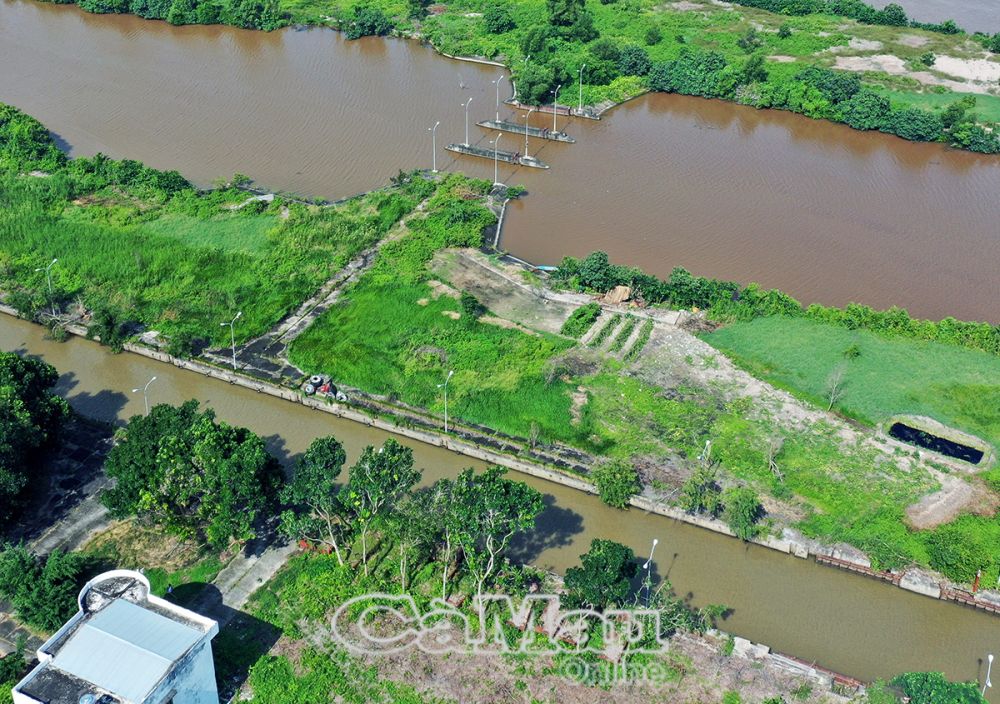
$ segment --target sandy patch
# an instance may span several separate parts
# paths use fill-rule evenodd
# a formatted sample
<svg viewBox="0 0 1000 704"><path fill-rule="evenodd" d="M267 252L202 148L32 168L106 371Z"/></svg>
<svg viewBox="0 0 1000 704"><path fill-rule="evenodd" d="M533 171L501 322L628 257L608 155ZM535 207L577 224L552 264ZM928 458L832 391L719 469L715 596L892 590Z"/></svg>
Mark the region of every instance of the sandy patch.
<svg viewBox="0 0 1000 704"><path fill-rule="evenodd" d="M945 74L970 81L985 82L993 82L1000 81L1000 63L985 59L961 59L943 55L937 57L933 69Z"/></svg>
<svg viewBox="0 0 1000 704"><path fill-rule="evenodd" d="M934 471L935 477L941 484L941 489L924 497L919 501L907 508L906 513L909 522L914 528L922 530L931 529L951 521L963 513L969 512L987 516L995 515L998 497L979 483L972 484L956 476Z"/></svg>
<svg viewBox="0 0 1000 704"><path fill-rule="evenodd" d="M454 311L442 311L441 314L454 320L457 320L461 318L461 313Z"/></svg>
<svg viewBox="0 0 1000 704"><path fill-rule="evenodd" d="M951 80L927 71L909 71L904 60L894 55L884 54L860 57L837 57L834 68L858 72L875 71L895 75L904 75L926 85L944 86L958 92L965 92L985 94L991 90L988 83L971 79L961 80ZM990 75L993 70L1000 79L1000 64L983 60L962 60L949 57L938 57L934 69L947 73L950 71L941 67L942 59L946 59L943 65L956 72L965 72L969 75Z"/></svg>
<svg viewBox="0 0 1000 704"><path fill-rule="evenodd" d="M796 61L795 57L784 55L773 55L767 57L769 60L780 63L790 63Z"/></svg>
<svg viewBox="0 0 1000 704"><path fill-rule="evenodd" d="M848 47L851 49L862 51L876 51L881 50L884 46L882 42L874 40L868 40L852 37L849 42Z"/></svg>
<svg viewBox="0 0 1000 704"><path fill-rule="evenodd" d="M894 55L882 54L864 57L837 57L834 68L853 71L878 71L893 75L902 75L908 72L904 60Z"/></svg>
<svg viewBox="0 0 1000 704"><path fill-rule="evenodd" d="M676 10L684 11L699 10L704 9L704 5L700 3L690 2L686 0L681 0L683 1L669 3L669 7L670 7Z"/></svg>
<svg viewBox="0 0 1000 704"><path fill-rule="evenodd" d="M417 304L421 306L426 306L429 304L430 300L429 298L421 298L417 300Z"/></svg>
<svg viewBox="0 0 1000 704"><path fill-rule="evenodd" d="M899 44L913 48L918 48L927 44L929 40L925 37L916 35L902 35L895 40Z"/></svg>
<svg viewBox="0 0 1000 704"><path fill-rule="evenodd" d="M478 318L478 322L497 326L503 328L517 330L526 334L537 336L540 334L513 321L490 315L485 315Z"/></svg>
<svg viewBox="0 0 1000 704"><path fill-rule="evenodd" d="M431 290L432 298L436 300L442 296L447 296L457 300L460 296L459 292L455 289L440 281L436 280L430 280L427 283Z"/></svg>

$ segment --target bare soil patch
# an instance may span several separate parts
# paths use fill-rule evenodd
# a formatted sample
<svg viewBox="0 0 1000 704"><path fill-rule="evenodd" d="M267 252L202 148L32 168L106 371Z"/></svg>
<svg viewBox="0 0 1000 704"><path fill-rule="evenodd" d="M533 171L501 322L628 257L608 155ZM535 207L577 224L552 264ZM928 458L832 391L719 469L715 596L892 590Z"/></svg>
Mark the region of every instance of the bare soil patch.
<svg viewBox="0 0 1000 704"><path fill-rule="evenodd" d="M120 568L133 569L148 565L155 565L169 571L180 570L197 562L201 551L194 543L182 541L175 536L155 527L141 525L132 519L112 523L108 528L92 537L81 549L86 552L110 553L116 555Z"/></svg>
<svg viewBox="0 0 1000 704"><path fill-rule="evenodd" d="M989 516L996 514L1000 497L990 491L979 482L968 482L957 476L935 471L935 478L941 483L941 489L924 497L919 501L907 508L906 512L908 521L913 528L921 530L931 529L949 522L966 512Z"/></svg>
<svg viewBox="0 0 1000 704"><path fill-rule="evenodd" d="M515 322L502 318L490 315L485 315L478 318L479 322L507 329L514 329L529 335L539 336L538 332L525 327Z"/></svg>
<svg viewBox="0 0 1000 704"><path fill-rule="evenodd" d="M896 40L899 44L913 48L918 48L927 44L929 40L925 37L917 35L901 35Z"/></svg>

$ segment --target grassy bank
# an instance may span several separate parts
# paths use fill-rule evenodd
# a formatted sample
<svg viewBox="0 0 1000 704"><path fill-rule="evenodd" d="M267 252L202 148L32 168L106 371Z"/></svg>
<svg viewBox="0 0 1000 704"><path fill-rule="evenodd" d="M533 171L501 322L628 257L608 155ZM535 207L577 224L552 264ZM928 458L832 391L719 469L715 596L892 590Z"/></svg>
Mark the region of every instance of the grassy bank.
<svg viewBox="0 0 1000 704"><path fill-rule="evenodd" d="M842 389L833 406L838 411L874 426L900 413L929 416L1000 446L1000 359L995 355L938 343L883 337L867 331L853 330L809 320L778 316L729 325L703 338L738 362L756 376L795 392L821 406L829 405L829 377L839 369L844 369Z"/></svg>
<svg viewBox="0 0 1000 704"><path fill-rule="evenodd" d="M252 199L248 193L230 186L208 192L197 191L176 173L155 172L134 162L110 160L102 156L69 160L57 151L47 132L36 121L14 109L0 105L0 290L6 300L29 316L55 309L69 314L80 302L86 309L105 311L121 330L156 329L177 340L228 341L228 332L219 326L242 310L241 322L236 327L237 340L263 333L310 295L360 251L379 241L402 216L414 208L421 196L410 184L381 190L332 209L275 200L269 202ZM59 260L51 269L51 296L44 268L53 259ZM33 132L30 144L22 135Z"/></svg>

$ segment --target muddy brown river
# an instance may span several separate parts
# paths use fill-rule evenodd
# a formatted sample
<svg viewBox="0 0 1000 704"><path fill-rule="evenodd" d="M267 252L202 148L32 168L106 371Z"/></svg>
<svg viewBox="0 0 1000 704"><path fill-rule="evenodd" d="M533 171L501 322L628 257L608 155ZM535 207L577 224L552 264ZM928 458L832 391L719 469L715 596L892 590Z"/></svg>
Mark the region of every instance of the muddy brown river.
<svg viewBox="0 0 1000 704"><path fill-rule="evenodd" d="M500 166L500 179L526 185L532 194L512 208L502 243L517 256L538 263L557 263L562 256L605 249L616 259L663 275L679 264L697 273L780 287L806 302L841 304L853 300L881 307L898 304L919 315L1000 321L1000 197L1000 160L867 133L794 115L681 96L653 95L619 106L599 122L575 120L567 126L577 144L531 142L530 150L553 167L548 171ZM383 183L400 168L431 167L431 127L438 119L438 166L493 178L493 163L444 151L447 141L464 141L463 102L470 97L473 122L494 116L496 68L449 60L416 43L373 39L350 42L329 30L253 33L226 27L175 27L128 16L99 16L30 0L0 0L0 100L20 107L44 121L74 154L106 153L179 170L202 185L239 171L270 187L337 199ZM524 150L523 137L505 134L500 148ZM472 141L486 145L491 136L472 124ZM534 114L532 123L551 126L551 119ZM501 115L524 117L504 107Z"/></svg>
<svg viewBox="0 0 1000 704"><path fill-rule="evenodd" d="M518 544L513 556L559 572L575 564L594 538L609 538L629 545L640 555L648 554L653 537L659 539L653 567L657 577L668 577L678 594L689 596L694 605L725 604L733 612L720 626L728 631L769 645L774 649L865 680L911 670L939 670L956 679L982 678L985 653L1000 649L1000 618L968 608L913 594L883 583L755 546L635 509L623 512L607 507L596 497L532 477L513 474L545 494L547 507L534 534ZM366 444L381 444L389 434L132 354L115 355L94 343L77 338L58 344L44 338L44 328L0 315L0 349L40 356L63 373L57 390L80 412L115 424L143 411L143 395L129 392L157 376L149 388L150 402L178 404L192 397L215 409L220 419L244 426L265 437L272 452L287 461L316 438L333 434L343 442L352 461ZM399 438L414 449L417 465L423 468L426 481L455 474L466 466L483 467L481 463L442 449Z"/></svg>

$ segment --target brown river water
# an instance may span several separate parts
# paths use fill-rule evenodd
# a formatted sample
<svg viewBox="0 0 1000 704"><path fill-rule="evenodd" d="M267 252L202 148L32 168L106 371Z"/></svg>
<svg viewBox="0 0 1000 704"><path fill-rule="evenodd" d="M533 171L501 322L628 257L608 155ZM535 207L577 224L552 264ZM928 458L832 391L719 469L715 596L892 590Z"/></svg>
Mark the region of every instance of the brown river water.
<svg viewBox="0 0 1000 704"><path fill-rule="evenodd" d="M782 288L806 302L841 304L853 300L881 307L898 304L921 316L1000 321L1000 197L1000 158L977 156L781 113L680 96L651 95L615 108L599 122L574 119L568 127L577 144L531 142L530 150L553 167L548 171L500 166L500 179L526 185L531 195L512 207L502 242L515 255L537 263L557 263L562 256L606 249L614 259L663 275L679 264L697 273ZM45 122L74 154L106 153L178 170L202 185L238 171L269 187L336 199L378 186L400 168L431 167L432 139L428 129L438 121L438 167L493 178L493 163L444 151L445 143L464 141L463 102L470 97L472 122L494 116L498 68L448 60L414 42L373 39L349 42L330 30L255 33L224 27L174 27L129 16L99 16L29 0L0 0L0 100L20 107ZM506 133L500 148L524 150L524 138ZM486 145L491 136L472 124L470 140ZM551 126L551 118L534 114L532 123ZM501 99L510 93L507 80L501 84ZM503 106L502 115L524 117Z"/></svg>
<svg viewBox="0 0 1000 704"><path fill-rule="evenodd" d="M884 7L891 2L895 2L903 7L911 19L923 22L940 22L951 19L968 32L994 33L1000 31L1000 6L993 0L869 0L870 4L876 7Z"/></svg>
<svg viewBox="0 0 1000 704"><path fill-rule="evenodd" d="M638 555L647 555L653 538L660 540L652 564L656 577L668 577L679 595L688 596L695 605L724 604L733 610L720 628L857 678L872 679L912 670L939 670L956 679L982 679L984 654L1000 647L1000 618L957 605L919 596L880 582L776 552L635 509L623 512L605 506L597 497L525 475L513 475L545 493L547 507L535 532L516 546L514 557L560 572L575 564L594 538L612 539L630 545ZM45 339L43 328L0 314L0 348L39 356L63 372L57 390L81 413L114 423L143 412L143 395L129 392L157 376L149 388L150 402L178 404L193 397L216 411L220 419L247 427L266 438L271 451L286 461L304 450L314 438L333 435L343 441L352 462L366 444L382 444L388 433L131 354L114 355L92 342L76 338L61 344ZM465 467L483 464L440 448L401 438L413 451L427 481L454 475Z"/></svg>

